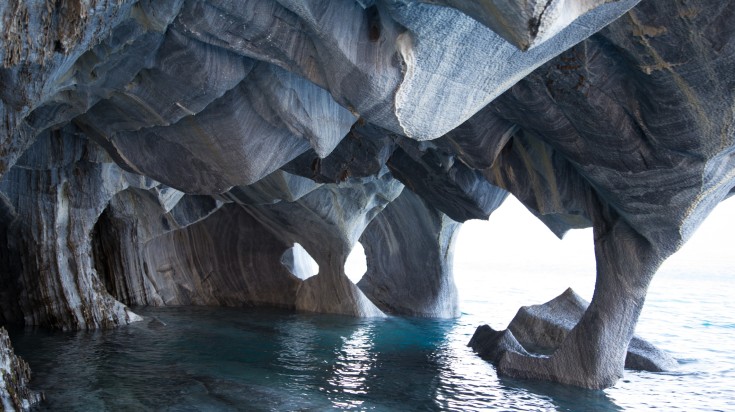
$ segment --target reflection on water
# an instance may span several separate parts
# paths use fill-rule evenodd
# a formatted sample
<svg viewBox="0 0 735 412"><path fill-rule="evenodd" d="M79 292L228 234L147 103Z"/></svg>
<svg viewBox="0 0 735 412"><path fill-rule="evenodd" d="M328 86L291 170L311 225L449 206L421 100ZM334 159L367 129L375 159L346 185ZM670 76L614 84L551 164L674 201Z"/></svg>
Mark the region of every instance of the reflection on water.
<svg viewBox="0 0 735 412"><path fill-rule="evenodd" d="M373 346L373 337L370 333L374 325L369 324L358 327L349 337L342 337L343 344L334 351L335 358L331 368L331 375L327 380L330 389L325 390L329 393L334 406L340 409L350 409L358 407L364 403L359 395L367 395L369 390L367 382L374 364L376 355L372 350Z"/></svg>
<svg viewBox="0 0 735 412"><path fill-rule="evenodd" d="M589 391L552 384L498 378L493 367L479 358L466 345L477 325L499 317L505 324L516 309L508 309L510 299L531 303L544 302L562 291L563 287L499 294L491 303L485 299L492 284L479 273L466 281L474 287L459 287L465 292L462 318L451 320L408 319L394 318L369 320L338 316L299 314L281 311L217 308L138 308L147 321L109 331L67 333L26 330L10 331L18 353L29 361L34 372L33 386L44 389L48 400L40 409L85 411L198 410L523 410L598 411L637 410L735 410L735 354L735 307L732 298L732 282L664 276L651 290L638 331L646 338L671 352L682 363L679 372L664 374L630 372L614 387L604 391ZM528 278L527 284L544 286L544 280Z"/></svg>
<svg viewBox="0 0 735 412"><path fill-rule="evenodd" d="M49 333L41 331L13 331L18 352L35 366L34 386L44 388L49 400L42 408L48 410L293 410L353 409L358 410L478 410L498 406L539 410L552 408L547 399L498 383L492 367L474 355L466 346L467 327L457 322L410 319L359 320L347 317L310 315L256 310L181 308L138 310L149 319L154 316L167 325L160 327L146 322L110 331L67 333Z"/></svg>

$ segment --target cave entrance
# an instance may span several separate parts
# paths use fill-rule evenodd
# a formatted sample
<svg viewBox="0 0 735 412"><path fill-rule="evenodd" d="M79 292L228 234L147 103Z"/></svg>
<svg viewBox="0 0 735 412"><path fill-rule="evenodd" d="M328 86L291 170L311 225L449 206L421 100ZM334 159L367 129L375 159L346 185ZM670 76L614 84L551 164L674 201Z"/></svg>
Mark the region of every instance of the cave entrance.
<svg viewBox="0 0 735 412"><path fill-rule="evenodd" d="M474 220L465 222L458 231L454 252L454 277L460 298L461 312L473 314L498 331L505 328L521 306L546 302L559 295L569 287L587 300L591 298L594 287L596 269L592 229L570 230L561 240L513 196L509 196L503 204L486 221Z"/></svg>
<svg viewBox="0 0 735 412"><path fill-rule="evenodd" d="M109 208L106 208L100 216L94 226L91 236L92 254L93 264L99 278L104 285L107 292L116 299L120 300L121 294L115 281L114 276L116 272L116 266L120 263L115 259L119 254L119 234L115 232L114 226Z"/></svg>

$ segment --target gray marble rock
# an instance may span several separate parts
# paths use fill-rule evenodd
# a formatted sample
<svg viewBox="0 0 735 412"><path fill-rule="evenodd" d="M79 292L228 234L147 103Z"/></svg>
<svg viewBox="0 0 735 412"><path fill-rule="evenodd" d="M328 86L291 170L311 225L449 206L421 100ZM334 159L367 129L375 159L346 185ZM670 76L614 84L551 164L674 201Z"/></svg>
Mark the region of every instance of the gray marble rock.
<svg viewBox="0 0 735 412"><path fill-rule="evenodd" d="M250 185L232 187L222 198L233 201L237 203L253 205L278 203L280 201L294 202L322 185L306 178L288 173L282 170L277 170L257 182Z"/></svg>
<svg viewBox="0 0 735 412"><path fill-rule="evenodd" d="M496 33L520 49L526 50L542 43L552 37L580 16L600 5L617 0L575 0L571 1L555 0L550 1L538 0L520 2L504 0L483 0L470 2L459 0L422 0L428 3L440 4L452 7L462 11L490 28Z"/></svg>
<svg viewBox="0 0 735 412"><path fill-rule="evenodd" d="M405 188L397 199L392 202L376 217L372 220L360 237L360 242L364 247L368 270L357 285L373 303L385 313L395 315L443 318L460 316L458 297L453 278L453 261L454 239L460 224L432 207L411 191Z"/></svg>
<svg viewBox="0 0 735 412"><path fill-rule="evenodd" d="M361 119L353 127L331 154L323 158L312 150L306 152L284 166L282 170L322 183L340 183L351 177L360 178L378 175L386 164L396 148L393 134L383 129L368 123Z"/></svg>
<svg viewBox="0 0 735 412"><path fill-rule="evenodd" d="M530 352L549 354L561 345L568 334L581 319L589 304L570 288L558 296L544 304L522 307L508 325L508 329L523 347ZM629 344L625 362L625 369L644 370L654 372L665 372L675 370L679 363L668 354L638 336L634 335Z"/></svg>
<svg viewBox="0 0 735 412"><path fill-rule="evenodd" d="M157 39L178 11L182 0L97 2L89 7L80 3L60 3L51 5L39 0L25 1L8 1L0 4L0 29L5 34L0 39L0 77L3 86L0 90L0 144L4 148L0 157L0 173L7 171L44 128L53 125L62 125L87 110L89 106L98 100L97 94L135 74L145 63L146 58L157 46Z"/></svg>
<svg viewBox="0 0 735 412"><path fill-rule="evenodd" d="M367 178L353 178L339 184L325 184L294 202L281 202L270 205L242 205L246 210L280 239L289 244L299 243L319 265L319 274L305 280L298 290L295 305L297 310L373 317L386 316L345 274L344 267L348 255L368 224L389 204L399 196L404 187L384 169L379 176Z"/></svg>
<svg viewBox="0 0 735 412"><path fill-rule="evenodd" d="M106 292L95 272L90 252L91 248L90 235L96 220L114 194L129 186L124 172L112 163L97 163L93 152L100 148L71 137L70 128L60 133L46 133L21 161L26 167L15 167L5 174L0 182L0 191L6 199L5 227L11 264L6 270L16 269L15 287L21 293L2 303L4 307L16 307L15 313L21 312L26 325L41 325L64 329L85 329L125 324L141 319ZM34 150L48 150L51 157L30 155Z"/></svg>
<svg viewBox="0 0 735 412"><path fill-rule="evenodd" d="M293 308L297 289L300 283L281 263L281 257L289 246L279 241L240 207L230 203L203 220L182 229L169 231L144 243L137 243L124 231L136 229L128 222L113 213L98 223L97 249L95 254L98 269L112 295L119 300L130 305L176 306L185 305L230 306L263 306Z"/></svg>
<svg viewBox="0 0 735 412"><path fill-rule="evenodd" d="M0 407L5 411L23 411L28 410L43 400L43 393L31 390L28 386L31 376L31 372L30 368L26 362L15 354L7 332L4 327L0 327Z"/></svg>
<svg viewBox="0 0 735 412"><path fill-rule="evenodd" d="M396 38L396 47L404 67L404 76L395 94L395 116L401 127L396 129L365 116L370 121L413 139L426 140L438 137L450 131L466 120L540 65L603 27L637 4L638 1L617 1L600 6L569 24L551 39L524 53L481 23L456 9L410 1L394 0L389 2L389 15L408 30ZM558 5L563 2L546 2ZM464 79L459 83L452 79ZM424 99L428 94L432 99Z"/></svg>
<svg viewBox="0 0 735 412"><path fill-rule="evenodd" d="M402 145L393 154L387 164L394 176L418 194L434 207L459 223L471 219L487 219L491 213L501 205L509 193L490 183L480 171L470 168L463 163L456 161L453 152L432 147L431 143L416 144L402 139Z"/></svg>
<svg viewBox="0 0 735 412"><path fill-rule="evenodd" d="M501 331L497 331L486 325L482 325L477 328L467 346L472 348L479 356L488 361L497 364L505 353L510 350L530 356L518 342L509 329Z"/></svg>
<svg viewBox="0 0 735 412"><path fill-rule="evenodd" d="M198 70L217 72L217 77L206 76L208 83L194 88L212 90L211 94L172 97L177 101L164 100L156 96L145 97L160 103L160 107L145 102L142 96L128 96L143 114L129 113L120 115L140 121L141 125L115 124L114 114L84 115L79 121L99 132L100 139L109 140L108 145L129 170L149 176L167 185L189 193L208 194L222 193L233 186L253 184L312 147L321 157L329 154L348 131L356 119L350 112L337 104L326 91L298 76L266 63L258 63L251 71L242 69L244 59L235 56L236 63L229 64L214 56L208 57L193 46L176 45L184 50L176 53L221 64L226 67L203 67ZM132 104L122 101L109 103L128 110ZM154 93L155 89L144 87L139 93ZM186 82L186 76L170 82ZM161 94L167 89L159 83Z"/></svg>
<svg viewBox="0 0 735 412"><path fill-rule="evenodd" d="M591 388L604 388L612 385L622 374L628 349L649 283L662 262L682 245L717 203L731 195L735 180L733 157L732 105L735 98L732 31L725 28L734 6L702 2L665 4L645 1L623 17L580 44L568 50L512 87L487 107L464 131L481 130L476 127L485 120L505 133L474 139L489 145L479 153L499 153L483 173L490 182L512 192L559 235L567 229L590 224L594 227L597 270L595 294L580 320L550 357L533 357L508 349L498 363L499 373L522 378L542 379ZM477 162L468 152L457 154L460 159ZM504 122L517 126L515 131Z"/></svg>
<svg viewBox="0 0 735 412"><path fill-rule="evenodd" d="M451 275L451 239L459 222L489 216L511 192L559 237L572 228L593 226L597 266L595 296L550 357L533 356L514 345L512 333L503 334L504 350L493 354L501 374L596 388L610 387L620 376L648 285L662 261L678 250L717 203L735 192L735 134L732 108L735 100L735 33L732 29L733 2L605 0L530 1L378 0L144 0L85 2L0 1L0 321L67 329L113 327L138 319L124 304L264 304L361 316L382 316L386 313L445 317L458 313ZM345 260L358 239L367 247L369 273L358 286L344 275ZM319 265L319 274L307 279L294 247L297 242Z"/></svg>

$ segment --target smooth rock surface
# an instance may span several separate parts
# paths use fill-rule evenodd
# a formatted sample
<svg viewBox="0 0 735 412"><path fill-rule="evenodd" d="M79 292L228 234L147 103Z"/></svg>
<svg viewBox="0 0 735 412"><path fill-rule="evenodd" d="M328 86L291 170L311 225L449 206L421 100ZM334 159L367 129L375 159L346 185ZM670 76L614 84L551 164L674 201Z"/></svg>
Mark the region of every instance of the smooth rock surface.
<svg viewBox="0 0 735 412"><path fill-rule="evenodd" d="M589 304L570 288L558 296L544 304L522 307L508 325L508 329L522 346L528 351L543 354L550 354L560 346L568 334L580 320ZM644 370L654 372L665 372L675 370L678 365L677 361L665 352L657 348L648 342L634 335L629 344L625 362L625 368L633 370Z"/></svg>
<svg viewBox="0 0 735 412"><path fill-rule="evenodd" d="M530 356L514 337L512 332L508 329L501 331L496 331L487 325L480 325L476 330L467 346L471 347L479 356L495 364L497 364L505 353L510 350Z"/></svg>
<svg viewBox="0 0 735 412"><path fill-rule="evenodd" d="M104 154L95 155L95 146L88 146L85 140L71 138L69 134L49 132L40 138L24 157L19 160L19 165L4 175L0 185L0 189L9 201L7 215L11 220L6 223L10 266L19 271L15 286L20 293L4 302L3 306L18 307L25 324L50 326L62 329L85 329L125 324L141 319L107 293L95 271L90 252L90 234L96 220L115 193L128 187L129 183L123 171L113 163L104 163ZM36 150L50 156L35 156Z"/></svg>
<svg viewBox="0 0 735 412"><path fill-rule="evenodd" d="M296 308L305 311L343 314L372 317L384 315L345 274L344 265L352 248L369 223L392 201L403 191L404 186L384 170L381 176L361 179L352 179L340 184L327 184L320 187L292 203L282 202L271 205L256 206L242 205L246 210L280 239L289 244L299 243L319 265L319 274L303 281L296 296Z"/></svg>
<svg viewBox="0 0 735 412"><path fill-rule="evenodd" d="M521 2L505 0L485 0L469 2L458 0L423 0L428 3L441 4L453 7L462 11L490 28L496 33L520 49L526 50L539 44L552 37L581 15L605 3L617 0L580 0L566 1L562 0L542 1L527 1Z"/></svg>
<svg viewBox="0 0 735 412"><path fill-rule="evenodd" d="M459 316L460 312L457 293L453 278L452 260L455 234L461 225L430 206L418 196L409 190L404 190L398 198L387 206L367 227L359 239L364 247L368 270L357 285L368 298L386 313L397 315L447 318Z"/></svg>
<svg viewBox="0 0 735 412"><path fill-rule="evenodd" d="M264 306L293 308L296 291L300 283L281 263L281 256L289 246L276 239L244 210L237 205L229 204L202 220L183 229L168 232L142 243L139 228L131 221L134 217L120 215L114 210L102 217L98 223L95 254L98 269L111 295L128 305L176 306L181 305L236 306Z"/></svg>

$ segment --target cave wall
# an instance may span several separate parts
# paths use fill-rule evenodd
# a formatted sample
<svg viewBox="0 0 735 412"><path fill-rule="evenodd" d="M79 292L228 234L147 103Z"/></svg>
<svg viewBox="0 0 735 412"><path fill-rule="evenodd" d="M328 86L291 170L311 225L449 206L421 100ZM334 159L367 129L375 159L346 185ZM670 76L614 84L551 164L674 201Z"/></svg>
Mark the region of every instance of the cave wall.
<svg viewBox="0 0 735 412"><path fill-rule="evenodd" d="M111 327L139 319L125 304L177 305L182 304L275 305L303 310L365 316L454 316L457 312L451 269L453 237L461 221L487 218L511 193L560 237L571 228L594 227L597 264L595 296L553 357L532 359L511 341L497 359L500 373L598 388L611 385L621 374L627 348L650 281L661 262L681 246L717 203L732 193L735 182L735 100L733 3L692 0L547 1L540 9L497 0L476 2L393 0L326 1L256 0L187 0L48 3L36 0L2 2L0 13L0 321L67 329ZM288 249L297 242L319 263L319 274L303 281L289 273ZM344 260L359 239L368 252L368 274L357 286L344 275Z"/></svg>
<svg viewBox="0 0 735 412"><path fill-rule="evenodd" d="M58 132L49 132L39 137L36 142L3 177L0 186L10 208L6 216L8 255L5 261L11 264L5 271L17 270L14 288L20 292L15 296L7 296L4 307L19 307L25 324L50 326L62 329L78 329L105 327L126 323L139 318L106 292L95 271L90 252L89 236L96 221L113 195L129 185L126 173L110 161L104 152L87 145L85 140L73 137L72 127Z"/></svg>
<svg viewBox="0 0 735 412"><path fill-rule="evenodd" d="M176 306L182 305L231 306L249 305L293 308L296 292L300 283L281 262L282 256L289 247L277 239L238 205L228 204L201 221L182 229L167 232L144 243L139 241L134 224L124 218L117 217L114 212L102 215L97 227L95 256L98 270L112 296L128 305Z"/></svg>
<svg viewBox="0 0 735 412"><path fill-rule="evenodd" d="M366 226L392 201L403 191L404 187L383 168L380 175L366 178L354 178L338 184L326 184L312 191L294 202L284 202L258 206L248 205L242 206L277 236L290 244L299 243L319 265L319 273L315 276L305 280L299 289L296 299L296 308L305 311L345 314L361 316L385 316L345 274L345 263L353 247Z"/></svg>

